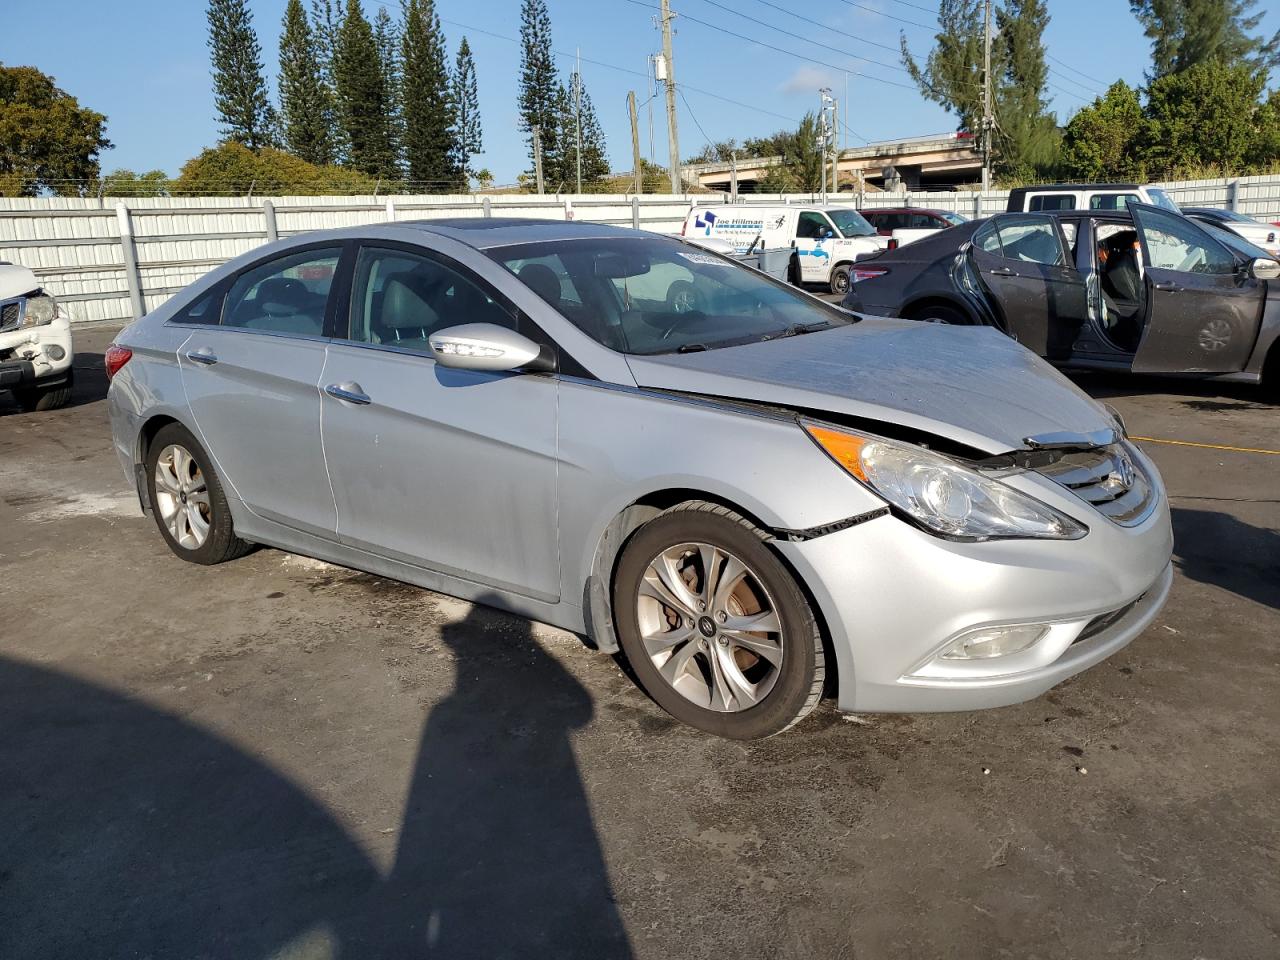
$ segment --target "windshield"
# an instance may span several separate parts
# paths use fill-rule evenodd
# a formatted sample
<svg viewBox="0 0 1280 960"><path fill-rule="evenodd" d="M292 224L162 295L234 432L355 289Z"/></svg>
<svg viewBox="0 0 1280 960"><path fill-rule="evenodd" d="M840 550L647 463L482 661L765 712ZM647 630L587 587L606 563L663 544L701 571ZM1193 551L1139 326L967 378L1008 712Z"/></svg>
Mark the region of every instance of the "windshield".
<svg viewBox="0 0 1280 960"><path fill-rule="evenodd" d="M849 209L827 209L825 211L843 236L847 238L852 237L876 235L877 232L865 218L855 210Z"/></svg>
<svg viewBox="0 0 1280 960"><path fill-rule="evenodd" d="M1198 225L1231 249L1250 258L1277 259L1275 255L1250 242L1233 231L1205 221L1199 221Z"/></svg>
<svg viewBox="0 0 1280 960"><path fill-rule="evenodd" d="M753 269L712 252L679 241L640 235L636 237L552 241L495 248L486 252L577 327L604 346L629 354L655 354L708 349L787 336L856 321L856 317Z"/></svg>
<svg viewBox="0 0 1280 960"><path fill-rule="evenodd" d="M1166 192L1158 188L1148 188L1147 193L1150 199L1151 204L1175 213L1181 213L1180 209L1174 201L1168 196Z"/></svg>

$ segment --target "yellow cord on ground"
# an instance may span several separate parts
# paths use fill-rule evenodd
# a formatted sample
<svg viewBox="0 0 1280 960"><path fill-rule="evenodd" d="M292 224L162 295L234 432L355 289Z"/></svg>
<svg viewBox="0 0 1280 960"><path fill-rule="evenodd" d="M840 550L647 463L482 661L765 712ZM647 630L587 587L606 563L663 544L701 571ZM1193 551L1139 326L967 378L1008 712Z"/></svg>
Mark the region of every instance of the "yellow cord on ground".
<svg viewBox="0 0 1280 960"><path fill-rule="evenodd" d="M1135 441L1147 442L1226 451L1280 456L1280 450L1275 450L1255 448L1245 448L1233 446L1164 439L1138 436L1128 438Z"/></svg>

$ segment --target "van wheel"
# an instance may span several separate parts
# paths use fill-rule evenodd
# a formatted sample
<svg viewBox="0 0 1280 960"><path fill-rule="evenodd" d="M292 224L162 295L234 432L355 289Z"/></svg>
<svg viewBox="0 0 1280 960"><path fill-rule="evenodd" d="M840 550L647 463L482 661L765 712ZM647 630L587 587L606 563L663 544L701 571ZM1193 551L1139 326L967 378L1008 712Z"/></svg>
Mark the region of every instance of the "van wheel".
<svg viewBox="0 0 1280 960"><path fill-rule="evenodd" d="M825 676L824 645L810 604L789 571L765 543L765 534L730 508L703 501L691 501L671 508L639 529L621 552L613 585L613 612L618 637L631 669L648 694L674 718L713 734L739 740L761 739L784 731L810 713L820 700Z"/></svg>
<svg viewBox="0 0 1280 960"><path fill-rule="evenodd" d="M848 265L842 265L837 267L832 271L829 282L831 293L842 297L847 294L851 286L850 273L850 269Z"/></svg>
<svg viewBox="0 0 1280 960"><path fill-rule="evenodd" d="M798 287L802 287L798 259L793 256L790 261L788 266L786 279L789 284Z"/></svg>

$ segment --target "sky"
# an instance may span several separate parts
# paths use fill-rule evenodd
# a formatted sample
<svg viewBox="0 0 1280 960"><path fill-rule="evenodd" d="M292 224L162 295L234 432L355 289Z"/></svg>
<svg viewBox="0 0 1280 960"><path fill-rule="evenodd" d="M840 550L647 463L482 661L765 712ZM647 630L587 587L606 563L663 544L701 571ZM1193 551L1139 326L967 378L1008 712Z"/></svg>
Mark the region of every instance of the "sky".
<svg viewBox="0 0 1280 960"><path fill-rule="evenodd" d="M936 27L936 0L672 0L676 29L674 47L681 158L695 154L708 140L742 139L794 127L804 113L817 107L820 86L829 86L849 106L844 145L953 131L955 119L920 95L901 68L897 47L900 30L920 57L928 53ZM102 171L160 169L176 177L183 163L217 141L203 0L5 0L7 28L0 35L0 63L40 67L82 103L108 115L107 135L115 146L102 154ZM548 0L558 72L566 79L580 50L583 80L603 127L614 170L632 167L626 93L635 90L639 104L642 153L665 165L667 156L663 96L651 100L646 58L662 48L654 20L659 0ZM1048 0L1052 20L1046 32L1052 103L1061 123L1117 78L1137 86L1149 61L1149 43L1121 0ZM475 52L485 149L474 168L487 167L503 185L531 166L517 120L519 0L436 0L452 58L464 34ZM273 96L280 25L286 0L249 0ZM370 19L382 2L363 0ZM399 0L385 4L398 16Z"/></svg>

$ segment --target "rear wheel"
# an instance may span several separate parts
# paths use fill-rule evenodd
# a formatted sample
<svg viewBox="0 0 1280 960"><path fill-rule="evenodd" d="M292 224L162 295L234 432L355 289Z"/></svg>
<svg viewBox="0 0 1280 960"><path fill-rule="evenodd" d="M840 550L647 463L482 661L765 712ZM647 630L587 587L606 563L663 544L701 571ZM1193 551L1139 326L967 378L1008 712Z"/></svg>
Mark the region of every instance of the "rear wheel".
<svg viewBox="0 0 1280 960"><path fill-rule="evenodd" d="M675 718L706 731L733 739L760 739L782 732L811 712L820 699L825 673L822 644L814 615L793 577L764 543L764 534L748 521L727 508L706 502L689 502L658 516L635 534L622 552L614 584L614 616L622 647L638 679L652 698Z"/></svg>
<svg viewBox="0 0 1280 960"><path fill-rule="evenodd" d="M970 319L956 308L940 304L930 304L912 311L909 315L909 319L930 323L936 323L954 325L971 325Z"/></svg>
<svg viewBox="0 0 1280 960"><path fill-rule="evenodd" d="M850 269L848 265L841 265L832 270L829 283L831 293L842 296L847 294L851 285L850 274Z"/></svg>
<svg viewBox="0 0 1280 960"><path fill-rule="evenodd" d="M151 441L147 459L148 490L153 513L162 536L176 555L191 562L209 565L241 557L252 549L252 545L236 536L221 483L209 457L191 433L180 424L172 423L162 428Z"/></svg>

